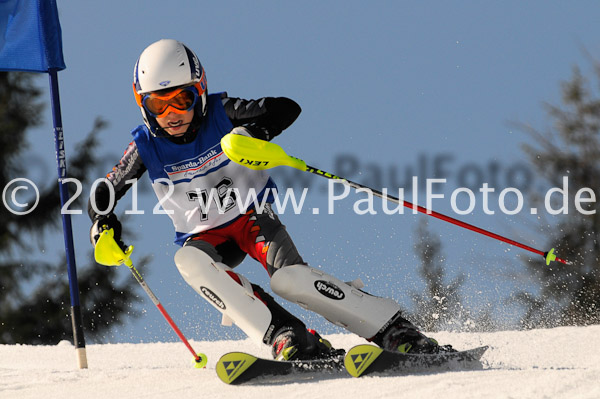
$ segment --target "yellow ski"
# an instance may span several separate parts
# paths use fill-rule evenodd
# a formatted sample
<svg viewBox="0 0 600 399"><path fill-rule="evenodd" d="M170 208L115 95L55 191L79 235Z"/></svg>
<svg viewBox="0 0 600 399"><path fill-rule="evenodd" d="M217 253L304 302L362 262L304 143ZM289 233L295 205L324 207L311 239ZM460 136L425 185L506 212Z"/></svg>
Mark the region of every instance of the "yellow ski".
<svg viewBox="0 0 600 399"><path fill-rule="evenodd" d="M418 372L468 370L482 369L480 359L488 347L486 346L460 351L433 353L435 354L405 353L388 351L372 345L364 344L352 347L347 353L344 360L344 364L348 373L354 377L359 377L374 373L393 375L404 374L413 374Z"/></svg>
<svg viewBox="0 0 600 399"><path fill-rule="evenodd" d="M286 382L315 379L325 374L337 374L344 375L343 359L343 355L325 359L281 361L261 358L246 353L238 352L231 352L222 356L218 361L216 365L216 371L219 378L227 384L236 385L258 383L262 381L277 382Z"/></svg>

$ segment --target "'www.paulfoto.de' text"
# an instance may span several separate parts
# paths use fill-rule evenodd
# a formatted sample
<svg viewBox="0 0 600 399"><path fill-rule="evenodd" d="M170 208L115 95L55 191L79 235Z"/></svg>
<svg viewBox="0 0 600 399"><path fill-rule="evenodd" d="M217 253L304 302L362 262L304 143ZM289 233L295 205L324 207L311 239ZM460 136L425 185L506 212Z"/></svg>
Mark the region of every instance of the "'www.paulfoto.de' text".
<svg viewBox="0 0 600 399"><path fill-rule="evenodd" d="M405 189L389 190L384 188L380 191L363 187L342 179L328 181L326 214L334 214L342 201L353 201L352 210L359 215L374 215L380 213L390 215L407 213L429 212L438 205L448 201L453 212L458 215L465 215L481 210L487 215L492 215L498 212L509 215L514 215L525 211L531 214L538 214L541 210L551 215L566 214L572 209L584 215L591 215L597 213L593 206L597 200L592 188L581 188L575 192L571 199L568 177L564 176L562 186L549 189L545 192L543 210L535 208L525 209L525 199L519 189L509 187L498 191L486 183L476 192L469 188L461 187L454 189L449 195L444 193L445 179L426 179L424 195L419 195L419 190L411 190L410 199L404 196ZM215 187L208 190L196 190L184 193L202 218L210 212L226 213L236 208L240 213L252 208L262 213L271 197L273 209L281 215L291 211L297 215L305 212L305 202L309 191L307 187L300 191L289 188L282 192L269 187L260 193L251 188L243 195L236 187ZM21 215L33 212L39 201L39 192L32 181L20 178L9 182L3 189L3 204L13 214ZM168 209L169 199L178 191L169 179L158 179L168 187L165 195L152 209L152 214L169 214L174 211ZM60 211L64 214L81 214L82 210L69 208L77 197L83 194L83 188L79 180L68 178L63 183L71 183L76 185L75 193ZM144 210L138 208L137 179L126 182L132 185L130 208L125 210L126 214L145 214ZM106 214L114 208L114 193L111 193L111 202L107 209L98 209L92 195L90 204L98 214ZM313 207L307 211L320 215L322 209ZM412 180L413 188L421 184L416 175ZM23 199L19 197L32 192L35 198ZM92 193L96 185L106 181L99 178L91 187ZM350 197L353 187L358 195L355 200Z"/></svg>

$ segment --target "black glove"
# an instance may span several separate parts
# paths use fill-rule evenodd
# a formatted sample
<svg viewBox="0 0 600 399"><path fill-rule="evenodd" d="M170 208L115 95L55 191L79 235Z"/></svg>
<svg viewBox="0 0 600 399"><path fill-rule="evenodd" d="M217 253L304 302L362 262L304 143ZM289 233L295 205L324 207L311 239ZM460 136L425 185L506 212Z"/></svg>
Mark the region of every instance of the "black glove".
<svg viewBox="0 0 600 399"><path fill-rule="evenodd" d="M114 239L121 248L124 249L126 248L124 244L121 239L122 228L121 224L117 218L113 213L109 213L109 214L96 217L90 231L90 240L94 248L99 238L101 233L106 230L113 229L114 231Z"/></svg>

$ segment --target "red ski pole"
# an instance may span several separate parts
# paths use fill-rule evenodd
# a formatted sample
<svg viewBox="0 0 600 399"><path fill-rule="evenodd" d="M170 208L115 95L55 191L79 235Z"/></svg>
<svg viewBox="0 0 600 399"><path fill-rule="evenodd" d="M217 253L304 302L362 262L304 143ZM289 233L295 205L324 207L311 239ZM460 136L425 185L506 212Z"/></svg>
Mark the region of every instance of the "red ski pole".
<svg viewBox="0 0 600 399"><path fill-rule="evenodd" d="M195 352L189 342L164 308L158 299L150 289L140 273L138 272L130 258L131 254L133 250L133 246L129 246L124 252L114 239L114 229L103 230L95 246L95 260L102 265L111 266L117 266L124 264L130 269L137 282L139 283L171 327L177 335L194 357L196 368L204 368L207 363L207 355Z"/></svg>
<svg viewBox="0 0 600 399"><path fill-rule="evenodd" d="M544 252L510 239L448 216L411 203L389 195L385 195L379 191L308 165L303 160L288 155L281 147L274 143L238 134L227 134L221 140L221 148L230 160L254 170L264 170L279 166L288 166L342 183L354 189L368 190L376 196L402 205L406 207L437 218L453 224L518 247L534 253L543 256L548 266L553 260L569 265L569 261L557 257L554 253L554 248Z"/></svg>
<svg viewBox="0 0 600 399"><path fill-rule="evenodd" d="M139 283L171 327L180 339L192 354L194 357L195 363L194 367L199 368L204 368L207 363L207 356L201 353L198 353L194 350L189 342L164 308L158 299L150 289L146 282L143 279L141 275L134 266L128 257L129 262L125 261L125 265L130 269L137 282Z"/></svg>

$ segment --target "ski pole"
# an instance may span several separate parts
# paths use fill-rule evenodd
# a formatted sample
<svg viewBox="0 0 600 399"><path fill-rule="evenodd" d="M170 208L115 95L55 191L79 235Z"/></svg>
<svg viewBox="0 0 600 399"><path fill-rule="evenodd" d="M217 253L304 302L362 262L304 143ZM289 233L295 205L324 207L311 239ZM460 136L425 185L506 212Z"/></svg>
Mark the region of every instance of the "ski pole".
<svg viewBox="0 0 600 399"><path fill-rule="evenodd" d="M194 358L196 368L205 368L207 361L207 357L203 354L195 352L191 345L172 319L158 299L151 290L131 261L127 258L125 264L130 270L137 281L139 283L171 327L180 339L192 354Z"/></svg>
<svg viewBox="0 0 600 399"><path fill-rule="evenodd" d="M124 252L114 239L114 229L109 229L102 232L96 244L95 251L95 258L98 263L109 266L118 266L123 263L128 267L138 283L139 283L171 327L177 335L194 357L195 364L194 368L204 368L207 363L207 356L202 353L197 353L192 347L189 342L167 312L163 306L144 280L142 276L135 267L130 258L134 246L129 246Z"/></svg>
<svg viewBox="0 0 600 399"><path fill-rule="evenodd" d="M368 190L378 197L402 205L406 207L489 237L523 249L542 256L548 266L554 260L570 266L571 262L557 257L554 253L554 248L545 252L470 224L451 217L383 193L369 187L332 174L306 164L303 160L287 155L281 147L274 143L246 136L235 134L226 134L221 141L221 147L228 158L239 164L255 170L264 170L279 166L288 166L342 183L354 189Z"/></svg>

